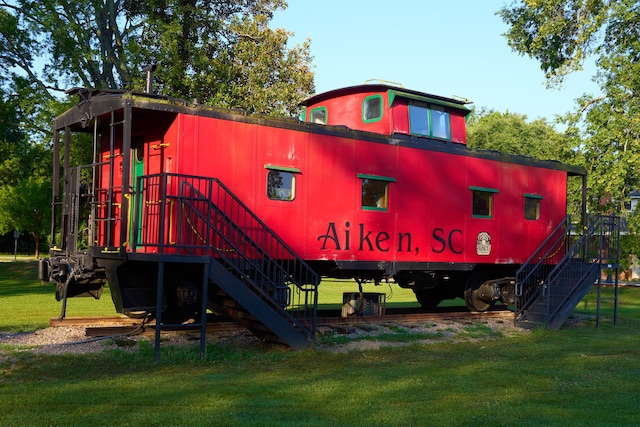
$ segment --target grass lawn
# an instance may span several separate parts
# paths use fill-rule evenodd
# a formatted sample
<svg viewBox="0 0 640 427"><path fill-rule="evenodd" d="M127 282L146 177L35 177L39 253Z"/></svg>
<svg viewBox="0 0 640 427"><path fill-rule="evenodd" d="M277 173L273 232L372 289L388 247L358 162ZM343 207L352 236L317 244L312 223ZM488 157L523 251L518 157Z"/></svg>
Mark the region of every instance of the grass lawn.
<svg viewBox="0 0 640 427"><path fill-rule="evenodd" d="M42 284L38 279L38 263L32 258L18 257L17 262L13 262L13 255L9 256L0 256L0 314L0 330L12 332L29 331L47 327L50 319L59 316L63 304L55 299L55 284ZM99 301L92 298L74 298L69 300L67 306L67 316L99 316L116 314L108 288L107 287Z"/></svg>
<svg viewBox="0 0 640 427"><path fill-rule="evenodd" d="M200 360L197 343L188 348L162 348L161 362L153 363L153 345L143 342L136 351L113 350L89 355L43 355L0 344L0 425L109 426L147 425L152 426L334 426L523 425L638 426L640 418L636 405L640 397L640 288L621 287L618 325L613 327L611 300L604 300L600 327L595 329L595 292L590 293L575 311L588 319L552 332L542 330L505 336L468 325L477 332L453 339L437 338L427 343L416 340L397 347L391 335L387 348L336 353L329 346L297 352L272 346L246 348L210 343L205 360ZM26 331L46 326L49 318L57 316L61 305L53 299L53 286L43 286L36 280L36 262L22 261L17 263L0 262L0 331ZM69 301L69 316L113 314L108 293L101 300L75 299ZM320 304L340 304L343 286L321 288ZM410 293L394 287L389 302L413 299ZM384 286L370 290L389 293Z"/></svg>

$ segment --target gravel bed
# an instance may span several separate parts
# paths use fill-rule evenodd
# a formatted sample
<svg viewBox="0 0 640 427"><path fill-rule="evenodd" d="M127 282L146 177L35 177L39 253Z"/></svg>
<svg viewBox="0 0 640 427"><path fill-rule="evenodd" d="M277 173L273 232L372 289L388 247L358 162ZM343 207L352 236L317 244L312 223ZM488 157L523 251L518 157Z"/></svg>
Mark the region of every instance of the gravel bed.
<svg viewBox="0 0 640 427"><path fill-rule="evenodd" d="M30 351L34 353L60 354L65 352L80 353L91 353L101 351L108 347L105 340L88 340L85 334L85 327L81 326L61 326L59 327L51 327L35 331L30 333L0 334L0 344L14 346L23 351Z"/></svg>
<svg viewBox="0 0 640 427"><path fill-rule="evenodd" d="M120 349L126 351L136 351L138 347L138 341L145 340L153 345L155 336L151 334L137 334L125 336L109 337L85 337L85 326L55 326L27 333L0 333L0 345L12 346L19 351L27 351L38 354L61 354L65 353L80 354L103 352L108 349ZM239 346L244 346L262 343L247 331L207 334L207 342L214 341L232 343ZM189 333L163 332L161 338L161 345L168 344L172 345L197 346L199 342L199 332Z"/></svg>
<svg viewBox="0 0 640 427"><path fill-rule="evenodd" d="M427 344L447 340L471 340L492 338L486 334L479 334L481 338L474 338L463 334L470 326L480 324L489 328L498 336L511 336L530 332L514 327L512 322L496 319L486 319L480 322L460 322L453 320L420 323L410 322L396 322L368 323L364 325L344 325L328 330L321 330L318 334L342 335L351 340L343 344L334 344L318 345L319 350L341 353L345 352L378 349L382 347L411 345L417 343ZM66 353L81 354L101 352L110 349L120 349L124 351L138 351L138 341L146 339L152 346L155 338L153 333L114 337L98 338L85 336L85 326L58 326L43 329L28 333L18 333L14 334L0 333L0 345L13 346L16 350L45 354L59 354ZM248 331L228 331L207 334L207 341L238 347L250 347L256 349L263 347L273 348L274 344L263 343ZM161 345L199 346L199 332L162 332ZM404 329L405 333L424 334L438 334L438 338L395 342L390 338L375 340L378 335L397 332Z"/></svg>

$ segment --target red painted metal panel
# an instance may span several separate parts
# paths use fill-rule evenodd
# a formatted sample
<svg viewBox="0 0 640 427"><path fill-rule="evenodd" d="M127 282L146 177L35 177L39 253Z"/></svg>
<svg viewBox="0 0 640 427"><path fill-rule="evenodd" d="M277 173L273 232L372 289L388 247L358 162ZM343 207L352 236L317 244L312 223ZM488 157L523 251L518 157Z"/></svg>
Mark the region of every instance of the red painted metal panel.
<svg viewBox="0 0 640 427"><path fill-rule="evenodd" d="M327 109L327 125L343 125L352 129L368 131L388 135L393 133L410 134L410 127L408 111L408 99L400 96L395 97L392 105L388 106L389 98L388 91L364 91L351 92L331 98L324 98L315 103L307 106L307 121L312 109L323 107ZM384 101L383 116L380 121L371 123L364 123L362 119L362 105L365 98L373 95L380 95ZM448 109L450 115L451 141L466 144L466 121L465 114L458 110Z"/></svg>
<svg viewBox="0 0 640 427"><path fill-rule="evenodd" d="M410 134L408 107L408 103L405 99L399 98L395 98L392 108L393 126L393 132L397 133L406 134Z"/></svg>
<svg viewBox="0 0 640 427"><path fill-rule="evenodd" d="M214 127L225 134L240 135L239 141L261 141L243 147L239 144L219 148L216 154L218 175L278 233L309 259L380 261L510 263L523 261L547 234L547 228L558 223L564 211L549 220L552 224L523 226L523 195L528 192L548 196L550 202L558 196L557 185L548 178L560 174L519 165L404 147L275 129L221 122ZM266 197L266 163L301 169L296 196L293 202L271 201ZM394 179L389 184L389 211L366 211L361 207L361 180L357 174L374 175ZM471 186L496 189L492 218L472 218L471 213ZM491 238L491 251L487 254L478 254L478 240L483 234ZM199 174L213 166L202 167L202 162L211 162L211 156L200 156Z"/></svg>
<svg viewBox="0 0 640 427"><path fill-rule="evenodd" d="M564 217L566 197L566 172L449 153L349 138L312 132L313 127L298 130L255 123L179 114L176 119L159 130L151 121L135 129L145 137L145 174L168 172L218 178L297 252L309 260L386 261L460 263L518 263L524 261L533 250ZM362 209L362 175L381 177L389 182L388 211ZM267 174L270 168L283 168L294 172L296 181L295 198L291 201L270 200L267 195ZM472 186L495 190L492 218L472 218ZM541 196L541 218L537 221L524 221L524 194ZM114 200L119 198L120 160L114 175ZM100 186L106 188L108 181L108 164L100 167ZM178 207L171 206L168 229L178 214ZM103 156L108 153L108 137L102 136ZM178 230L171 230L165 243L170 245ZM148 207L159 201L145 200ZM119 236L116 224L111 235ZM121 144L116 138L116 156ZM106 230L101 229L100 236L106 235Z"/></svg>
<svg viewBox="0 0 640 427"><path fill-rule="evenodd" d="M339 125L346 126L352 129L365 131L389 135L392 131L392 127L391 111L388 105L388 96L386 91L381 92L370 91L366 92L356 93L324 100L316 104L307 106L307 115L309 115L312 109L322 107L327 108L327 125ZM364 99L373 95L381 95L383 102L383 114L381 120L365 123L363 120L362 112Z"/></svg>
<svg viewBox="0 0 640 427"><path fill-rule="evenodd" d="M97 197L96 213L98 221L98 230L96 234L96 239L99 246L119 246L120 223L114 219L120 216L122 173L121 133L114 138L114 148L112 153L110 147L110 136L108 132L104 132L101 136L100 140L101 148L99 161L102 163L98 170Z"/></svg>
<svg viewBox="0 0 640 427"><path fill-rule="evenodd" d="M454 111L452 111L450 115L451 137L451 141L459 143L466 144L467 141L466 136L466 117L463 115Z"/></svg>

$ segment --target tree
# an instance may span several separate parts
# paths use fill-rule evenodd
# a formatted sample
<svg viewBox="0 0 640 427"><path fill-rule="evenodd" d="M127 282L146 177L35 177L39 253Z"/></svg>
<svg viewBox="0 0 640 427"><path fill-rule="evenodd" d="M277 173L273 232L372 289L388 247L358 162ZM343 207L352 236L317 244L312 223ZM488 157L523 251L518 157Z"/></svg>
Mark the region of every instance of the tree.
<svg viewBox="0 0 640 427"><path fill-rule="evenodd" d="M532 122L527 122L527 116L515 113L482 109L473 111L467 124L468 145L473 148L495 150L510 154L525 155L545 160L575 161L569 141L544 119L537 119Z"/></svg>
<svg viewBox="0 0 640 427"><path fill-rule="evenodd" d="M7 186L0 188L0 233L6 233L15 230L30 234L34 240L36 248L35 258L38 258L39 254L38 248L40 243L50 232L51 210L50 200L51 190L51 183L47 178L29 177L22 180L15 186Z"/></svg>
<svg viewBox="0 0 640 427"><path fill-rule="evenodd" d="M138 4L149 12L141 31L144 42L149 48L147 52L143 52L147 62L159 64L158 84L163 93L197 100L201 103L231 108L240 108L252 113L296 115L301 101L314 91L309 41L289 50L287 43L290 33L281 29L273 30L267 27L274 10L286 7L286 2L278 0L241 2L237 1L217 2L205 1L175 2L159 0L149 0ZM174 13L167 12L166 3L172 3Z"/></svg>
<svg viewBox="0 0 640 427"><path fill-rule="evenodd" d="M234 65L228 68L228 82L211 99L212 104L233 108L240 107L252 112L264 114L298 116L300 103L313 91L313 74L310 70L309 41L301 47L290 50L283 49L290 34L281 29L272 30L267 27L267 19L263 16L256 16L255 18L242 20L236 19L232 25L233 32L240 36L236 44L225 54L229 56L224 62ZM276 77L272 71L274 67L278 70ZM206 84L201 86L201 90L208 88ZM236 100L245 100L241 104Z"/></svg>
<svg viewBox="0 0 640 427"><path fill-rule="evenodd" d="M510 27L506 34L509 45L516 51L539 60L541 68L552 82L561 82L563 77L573 71L581 69L586 58L598 50L597 42L601 34L601 28L606 24L610 2L603 0L520 0L502 8L498 13Z"/></svg>
<svg viewBox="0 0 640 427"><path fill-rule="evenodd" d="M27 166L26 161L28 157L28 146L24 131L19 117L16 97L7 97L0 89L0 188L9 185L13 185L18 182Z"/></svg>
<svg viewBox="0 0 640 427"><path fill-rule="evenodd" d="M282 30L271 30L267 26L274 10L287 7L285 0L152 0L130 1L106 0L17 0L0 2L0 60L6 76L12 80L19 76L27 80L31 91L40 100L55 100L69 87L145 89L143 66L153 63L158 65L157 76L159 93L190 100L196 98L202 103L243 108L252 112L292 112L303 98L313 91L313 74L310 66L309 43L289 49L287 43L290 34Z"/></svg>
<svg viewBox="0 0 640 427"><path fill-rule="evenodd" d="M640 149L638 138L640 134L640 20L640 4L633 0L606 1L602 0L550 0L534 1L524 0L503 8L499 13L510 28L506 34L509 45L519 53L538 59L550 85L559 85L568 73L580 69L588 57L594 56L598 70L595 79L600 85L602 96L586 94L578 100L576 112L564 118L568 126L567 136L579 142L585 165L589 173L589 192L598 196L590 200L590 212L620 213L626 215L625 205L630 191L638 188Z"/></svg>

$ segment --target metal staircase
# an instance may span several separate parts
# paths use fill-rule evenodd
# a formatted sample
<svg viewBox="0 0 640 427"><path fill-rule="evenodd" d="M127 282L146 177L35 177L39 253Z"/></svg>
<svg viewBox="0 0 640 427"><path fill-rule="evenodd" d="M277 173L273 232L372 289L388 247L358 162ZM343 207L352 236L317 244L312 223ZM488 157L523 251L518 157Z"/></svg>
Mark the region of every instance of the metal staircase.
<svg viewBox="0 0 640 427"><path fill-rule="evenodd" d="M207 277L207 307L216 311L223 311L240 322L261 339L283 343L295 349L307 348L315 340L318 275L222 183L218 179L174 174L159 174L139 177L136 186L135 218L141 223L135 225L133 249L140 252L163 253L171 257L189 257L195 259L206 259Z"/></svg>
<svg viewBox="0 0 640 427"><path fill-rule="evenodd" d="M539 248L516 273L516 289L515 324L520 327L528 328L545 327L549 329L558 329L566 320L577 305L600 277L603 267L616 268L619 264L620 240L620 218L613 216L600 216L592 217L584 233L573 242L570 219L568 215L563 222L552 232Z"/></svg>

